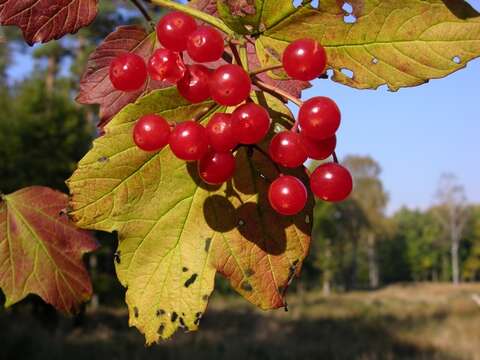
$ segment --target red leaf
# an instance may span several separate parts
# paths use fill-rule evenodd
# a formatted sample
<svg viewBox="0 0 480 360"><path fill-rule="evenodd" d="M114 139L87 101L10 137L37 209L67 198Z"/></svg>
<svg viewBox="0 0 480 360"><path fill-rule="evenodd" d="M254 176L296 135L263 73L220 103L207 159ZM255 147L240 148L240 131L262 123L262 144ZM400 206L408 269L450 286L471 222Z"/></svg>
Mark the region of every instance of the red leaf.
<svg viewBox="0 0 480 360"><path fill-rule="evenodd" d="M81 80L80 87L80 92L76 100L80 103L85 104L100 104L100 122L98 126L102 128L126 105L133 102L142 95L154 89L158 89L167 87L172 85L165 82L161 82L148 80L144 88L134 92L124 92L114 89L109 78L109 66L111 61L117 56L123 53L130 52L135 53L142 57L147 61L150 56L156 47L156 41L154 32L149 34L141 27L137 26L123 26L118 28L112 33L108 35L102 43L90 56L87 65L87 69Z"/></svg>
<svg viewBox="0 0 480 360"><path fill-rule="evenodd" d="M75 33L82 27L89 25L94 19L97 13L97 6L98 0L0 0L0 25L16 25L21 29L26 42L31 45L37 42L47 42L54 39L58 39L68 33Z"/></svg>
<svg viewBox="0 0 480 360"><path fill-rule="evenodd" d="M37 294L48 303L63 311L68 312L77 308L79 303L90 298L93 291L88 274L82 261L83 254L96 249L97 245L94 239L86 232L75 227L64 213L69 200L66 195L48 188L36 186L23 189L7 196L3 196L0 205L0 286L3 290L6 297L6 302L5 306L9 306L23 299L29 294Z"/></svg>

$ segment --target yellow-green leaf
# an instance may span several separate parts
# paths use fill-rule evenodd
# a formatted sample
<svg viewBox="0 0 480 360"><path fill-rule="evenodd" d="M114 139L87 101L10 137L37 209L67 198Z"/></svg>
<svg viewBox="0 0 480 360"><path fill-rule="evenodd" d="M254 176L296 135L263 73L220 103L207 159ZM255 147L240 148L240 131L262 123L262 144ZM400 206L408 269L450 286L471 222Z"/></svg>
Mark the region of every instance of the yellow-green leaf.
<svg viewBox="0 0 480 360"><path fill-rule="evenodd" d="M130 324L140 329L145 335L148 344L171 336L178 328L196 330L214 286L214 275L218 271L229 278L232 286L249 301L264 309L276 308L284 305L284 292L292 278L299 271L309 246L310 220L311 206L296 218L285 218L273 213L266 198L267 182L259 175L258 171L268 177L276 176L275 169L258 152L250 158L244 149L237 151L237 171L234 179L221 187L206 186L197 177L195 164L188 164L174 157L168 147L157 153L145 153L136 148L132 140L131 131L136 120L143 114L156 113L174 121L187 120L211 107L211 111L200 120L206 122L214 111L227 111L210 103L188 105L173 88L153 92L121 111L105 128L106 134L95 141L93 148L80 163L78 169L68 182L71 192L71 215L80 227L118 232L117 274L123 285L127 287L126 299L130 314ZM281 123L288 114L288 109L279 101L258 96L258 101L271 107L271 115Z"/></svg>
<svg viewBox="0 0 480 360"><path fill-rule="evenodd" d="M276 13L276 21L266 25L266 29L258 40L262 45L257 48L258 56L266 65L277 62L285 47L294 40L307 37L314 38L327 48L329 66L334 72L333 80L357 88L375 88L386 84L390 90L396 90L402 87L419 85L431 79L443 77L463 67L472 59L480 56L480 15L464 1L454 0L359 0L347 2L354 8L349 19L355 19L354 23L345 22L344 17L348 15L342 7L346 3L333 0L320 1L320 7L302 6L295 9L290 0L281 0L274 3L283 10ZM266 10L269 2L266 0L263 11L266 20L271 13Z"/></svg>

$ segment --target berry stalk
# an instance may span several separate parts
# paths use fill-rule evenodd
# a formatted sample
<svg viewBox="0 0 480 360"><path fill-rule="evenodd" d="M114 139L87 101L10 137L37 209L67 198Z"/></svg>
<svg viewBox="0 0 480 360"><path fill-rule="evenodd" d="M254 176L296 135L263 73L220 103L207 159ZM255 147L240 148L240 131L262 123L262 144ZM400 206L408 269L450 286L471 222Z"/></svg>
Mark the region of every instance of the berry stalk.
<svg viewBox="0 0 480 360"><path fill-rule="evenodd" d="M169 0L147 0L152 3L152 4L167 8L184 12L198 19L215 27L228 35L234 35L234 33L224 22L217 18L213 16L189 6L185 5Z"/></svg>
<svg viewBox="0 0 480 360"><path fill-rule="evenodd" d="M252 78L252 83L254 84L262 90L269 93L283 101L287 100L291 101L300 107L303 103L300 99L295 97L288 93L274 86L268 84L262 81L255 77Z"/></svg>

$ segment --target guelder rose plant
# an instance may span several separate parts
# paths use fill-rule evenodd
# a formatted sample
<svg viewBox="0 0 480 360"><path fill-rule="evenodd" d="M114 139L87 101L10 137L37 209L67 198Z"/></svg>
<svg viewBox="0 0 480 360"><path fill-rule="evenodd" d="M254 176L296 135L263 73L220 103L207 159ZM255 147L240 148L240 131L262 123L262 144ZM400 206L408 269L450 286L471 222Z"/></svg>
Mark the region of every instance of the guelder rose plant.
<svg viewBox="0 0 480 360"><path fill-rule="evenodd" d="M301 102L300 94L317 77L361 89L375 89L385 84L392 91L445 76L465 66L468 61L480 55L480 15L464 1L350 1L351 14L343 2L323 0L318 8L305 1L295 7L291 0L191 0L187 6L169 0L151 0L153 4L172 10L160 18L153 28L151 18L141 1L131 1L146 18L146 26L121 26L114 30L90 56L77 99L82 104L100 104L99 127L102 131L68 182L70 197L43 187L31 187L0 198L0 285L6 297L6 307L34 292L62 311L73 311L92 294L91 284L80 258L97 245L85 228L119 233L119 246L114 258L119 281L125 286L131 326L136 326L150 343L170 337L177 329L196 330L206 309L217 272L228 278L232 287L247 300L261 308L272 309L286 306L286 290L300 271L309 248L314 197L326 201L343 201L352 192L352 179L347 169L338 163L335 151L341 118L338 104L324 94ZM98 0L43 1L21 0L0 0L0 24L20 26L28 44L51 41L89 24L95 18ZM310 158L317 167L309 174L303 164ZM299 107L297 119L292 115L287 102ZM348 99L336 99L345 107Z"/></svg>

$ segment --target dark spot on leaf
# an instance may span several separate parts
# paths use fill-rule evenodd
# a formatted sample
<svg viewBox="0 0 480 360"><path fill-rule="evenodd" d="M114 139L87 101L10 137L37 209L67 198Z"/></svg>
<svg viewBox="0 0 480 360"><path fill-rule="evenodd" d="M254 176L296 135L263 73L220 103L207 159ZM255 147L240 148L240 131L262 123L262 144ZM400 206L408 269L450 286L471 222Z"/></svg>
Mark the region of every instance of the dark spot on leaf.
<svg viewBox="0 0 480 360"><path fill-rule="evenodd" d="M171 316L171 322L175 322L178 317L178 314L175 312L173 312Z"/></svg>
<svg viewBox="0 0 480 360"><path fill-rule="evenodd" d="M297 259L293 261L293 265L296 266L299 262L299 260Z"/></svg>
<svg viewBox="0 0 480 360"><path fill-rule="evenodd" d="M138 318L139 316L139 311L137 307L134 307L133 310L134 310L134 314L135 318Z"/></svg>
<svg viewBox="0 0 480 360"><path fill-rule="evenodd" d="M197 318L194 320L194 323L197 327L199 325L201 318Z"/></svg>
<svg viewBox="0 0 480 360"><path fill-rule="evenodd" d="M187 267L183 267L182 270L183 272L187 272L188 270L188 268Z"/></svg>
<svg viewBox="0 0 480 360"><path fill-rule="evenodd" d="M242 289L249 292L253 290L252 286L251 285L248 281L243 281L241 285L241 289Z"/></svg>
<svg viewBox="0 0 480 360"><path fill-rule="evenodd" d="M161 324L158 330L158 334L161 335L163 334L165 327L165 325L163 324Z"/></svg>
<svg viewBox="0 0 480 360"><path fill-rule="evenodd" d="M205 244L205 251L208 252L211 244L212 238L207 238Z"/></svg>
<svg viewBox="0 0 480 360"><path fill-rule="evenodd" d="M186 327L186 325L184 321L183 317L179 317L179 322L181 327L184 328Z"/></svg>
<svg viewBox="0 0 480 360"><path fill-rule="evenodd" d="M158 309L156 312L156 316L158 317L164 315L165 313L166 312L162 309Z"/></svg>
<svg viewBox="0 0 480 360"><path fill-rule="evenodd" d="M254 275L255 273L253 269L249 268L247 270L246 268L245 275L246 277L250 277Z"/></svg>
<svg viewBox="0 0 480 360"><path fill-rule="evenodd" d="M195 315L195 316L197 319L202 317L203 313L201 312L197 312Z"/></svg>
<svg viewBox="0 0 480 360"><path fill-rule="evenodd" d="M203 295L202 298L202 300L206 302L207 300L208 302L209 296L207 295Z"/></svg>
<svg viewBox="0 0 480 360"><path fill-rule="evenodd" d="M187 288L195 282L198 276L198 274L194 273L190 278L185 281L184 286Z"/></svg>
<svg viewBox="0 0 480 360"><path fill-rule="evenodd" d="M99 158L98 161L98 162L102 163L107 162L109 161L108 157L104 156L103 156Z"/></svg>

